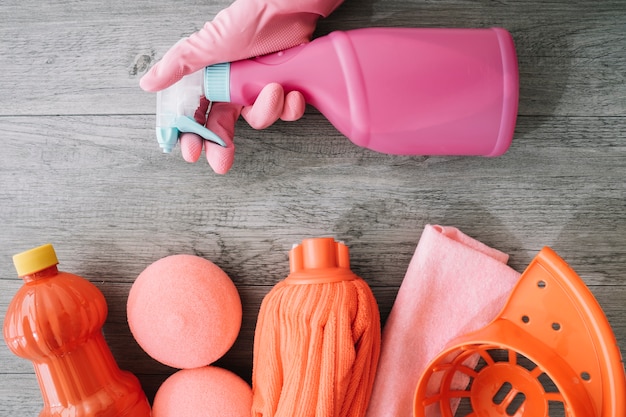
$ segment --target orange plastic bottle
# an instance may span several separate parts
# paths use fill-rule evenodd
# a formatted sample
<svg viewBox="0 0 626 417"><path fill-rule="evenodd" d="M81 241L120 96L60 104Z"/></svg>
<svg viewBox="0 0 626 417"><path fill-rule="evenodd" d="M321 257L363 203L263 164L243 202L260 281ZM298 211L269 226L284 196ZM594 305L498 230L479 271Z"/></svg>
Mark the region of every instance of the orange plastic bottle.
<svg viewBox="0 0 626 417"><path fill-rule="evenodd" d="M18 274L25 282L9 305L4 323L4 338L12 352L33 362L44 402L40 417L150 417L150 406L137 378L129 372L120 370L105 340L101 330L107 315L107 306L103 294L86 279L57 269L58 262L53 246L47 244L16 255L12 257Z"/></svg>

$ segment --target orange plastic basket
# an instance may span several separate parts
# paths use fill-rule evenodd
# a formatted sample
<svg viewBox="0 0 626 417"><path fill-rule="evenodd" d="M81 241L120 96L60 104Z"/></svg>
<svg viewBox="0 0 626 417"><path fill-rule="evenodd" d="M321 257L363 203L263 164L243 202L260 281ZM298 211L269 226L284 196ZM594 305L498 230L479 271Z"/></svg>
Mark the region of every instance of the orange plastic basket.
<svg viewBox="0 0 626 417"><path fill-rule="evenodd" d="M445 350L430 363L421 377L416 390L414 406L414 417L430 416L457 417L495 417L499 416L522 417L562 416L573 417L626 417L626 387L624 367L614 334L599 304L579 276L552 250L546 247L542 249L522 275L499 316L486 327L452 341Z"/></svg>

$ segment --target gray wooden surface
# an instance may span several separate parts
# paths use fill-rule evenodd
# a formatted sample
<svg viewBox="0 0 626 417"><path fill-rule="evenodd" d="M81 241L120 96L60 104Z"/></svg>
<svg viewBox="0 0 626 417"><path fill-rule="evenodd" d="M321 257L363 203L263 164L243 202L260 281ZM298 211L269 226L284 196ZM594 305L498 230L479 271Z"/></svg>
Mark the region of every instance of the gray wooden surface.
<svg viewBox="0 0 626 417"><path fill-rule="evenodd" d="M55 245L63 269L87 277L103 291L110 310L104 333L120 366L137 374L150 398L172 370L153 361L136 345L126 325L125 302L132 281L149 264L166 255L188 252L208 258L224 269L238 286L245 309L240 339L219 364L249 379L253 330L260 301L273 284L288 274L287 250L302 238L331 235L349 244L353 269L371 284L385 319L425 223L452 225L483 242L511 254L510 265L520 272L543 246L551 246L581 275L601 304L615 332L622 354L626 353L626 11L624 0L385 1L347 0L334 14L319 23L316 36L335 30L374 26L443 27L506 27L514 35L519 58L521 91L518 123L513 144L506 155L493 159L474 157L402 157L377 154L352 145L312 108L296 123L278 123L264 131L256 131L240 120L236 132L236 162L227 176L214 175L206 163L186 164L176 150L170 157L160 153L154 137L155 96L139 90L138 79L179 38L196 30L230 1L31 1L5 0L0 6L0 320L20 283L12 265L11 255L49 241ZM35 416L41 407L41 395L30 363L13 355L0 343L0 416Z"/></svg>

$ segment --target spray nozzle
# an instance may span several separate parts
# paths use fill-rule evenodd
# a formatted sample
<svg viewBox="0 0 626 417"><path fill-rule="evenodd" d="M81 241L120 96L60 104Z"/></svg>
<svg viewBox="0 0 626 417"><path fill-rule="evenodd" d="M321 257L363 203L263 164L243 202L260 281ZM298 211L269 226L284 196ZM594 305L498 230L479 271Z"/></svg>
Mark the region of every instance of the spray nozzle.
<svg viewBox="0 0 626 417"><path fill-rule="evenodd" d="M180 81L157 93L157 109L156 132L159 145L164 153L169 153L177 143L178 137L181 132L195 133L207 140L226 147L226 143L215 133L195 121L193 117L200 101L204 96L204 69L183 77Z"/></svg>

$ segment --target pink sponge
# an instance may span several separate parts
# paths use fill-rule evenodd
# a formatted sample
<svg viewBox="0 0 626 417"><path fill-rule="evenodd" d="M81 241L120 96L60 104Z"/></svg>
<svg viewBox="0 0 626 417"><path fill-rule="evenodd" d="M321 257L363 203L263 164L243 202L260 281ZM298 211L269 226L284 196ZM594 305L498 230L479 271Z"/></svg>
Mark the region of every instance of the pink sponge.
<svg viewBox="0 0 626 417"><path fill-rule="evenodd" d="M180 370L172 375L161 385L154 398L152 410L152 417L196 417L200 416L213 417L250 417L252 404L252 391L249 385L241 378L228 370L213 366L206 366L201 368Z"/></svg>
<svg viewBox="0 0 626 417"><path fill-rule="evenodd" d="M140 346L152 357L163 364L177 368L195 368L213 363L228 351L236 339L241 326L242 314L242 306L236 287L227 275L218 266L207 260L193 255L173 255L161 259L148 266L138 277L131 288L127 303L127 316L130 330Z"/></svg>

